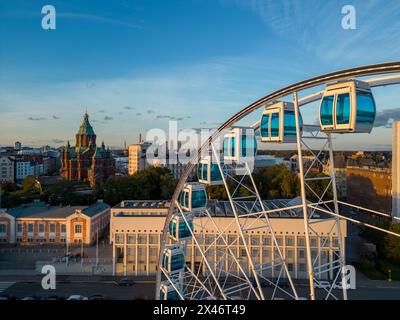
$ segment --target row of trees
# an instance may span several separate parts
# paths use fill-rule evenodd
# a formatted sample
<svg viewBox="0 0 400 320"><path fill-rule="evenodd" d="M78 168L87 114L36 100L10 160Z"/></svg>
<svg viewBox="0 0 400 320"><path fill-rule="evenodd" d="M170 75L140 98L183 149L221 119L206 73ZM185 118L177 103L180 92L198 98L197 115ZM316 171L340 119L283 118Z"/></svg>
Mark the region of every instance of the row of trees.
<svg viewBox="0 0 400 320"><path fill-rule="evenodd" d="M177 182L168 168L150 167L144 170L140 171L131 176L117 177L110 178L103 184L98 186L95 193L97 198L102 198L107 204L114 205L124 200L146 200L157 199L167 200L171 198Z"/></svg>
<svg viewBox="0 0 400 320"><path fill-rule="evenodd" d="M280 164L269 167L257 169L253 174L256 186L262 199L290 199L300 195L300 181L297 174L288 170L284 164ZM218 185L220 186L212 186L207 189L211 198L220 199L227 199L227 197L224 186ZM316 180L307 182L317 195L322 195L328 184L327 180ZM308 187L306 191L308 199L313 200L317 200L316 196ZM248 190L243 187L239 191L239 195L244 196L248 195ZM329 188L325 194L325 198L332 198L332 188ZM311 174L310 177L318 177L323 176L323 173ZM231 182L228 179L228 184ZM248 180L247 184L251 183Z"/></svg>

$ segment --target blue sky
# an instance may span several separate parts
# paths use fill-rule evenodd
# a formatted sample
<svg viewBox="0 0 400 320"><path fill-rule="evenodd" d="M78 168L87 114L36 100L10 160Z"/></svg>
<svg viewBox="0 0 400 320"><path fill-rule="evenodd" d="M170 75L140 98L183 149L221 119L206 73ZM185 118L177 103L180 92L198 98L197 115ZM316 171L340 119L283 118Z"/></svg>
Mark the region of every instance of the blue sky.
<svg viewBox="0 0 400 320"><path fill-rule="evenodd" d="M137 142L139 131L143 133L152 128L167 128L168 118L177 119L180 128L215 127L248 104L271 91L298 81L323 73L365 64L400 60L400 1L352 1L357 13L357 30L345 30L341 28L342 8L348 1L294 0L290 1L236 0L140 0L12 1L0 0L0 145L12 144L17 139L28 145L59 145L69 139L72 143L86 107L99 139L112 146L122 146L125 140L129 143ZM399 92L398 87L375 90L381 121L367 140L363 134L337 138L336 146L343 149L390 148L391 142L390 118L400 118ZM57 13L57 30L43 30L41 26L41 7L46 4L54 5ZM308 122L314 122L317 116L315 106L311 106L302 112Z"/></svg>

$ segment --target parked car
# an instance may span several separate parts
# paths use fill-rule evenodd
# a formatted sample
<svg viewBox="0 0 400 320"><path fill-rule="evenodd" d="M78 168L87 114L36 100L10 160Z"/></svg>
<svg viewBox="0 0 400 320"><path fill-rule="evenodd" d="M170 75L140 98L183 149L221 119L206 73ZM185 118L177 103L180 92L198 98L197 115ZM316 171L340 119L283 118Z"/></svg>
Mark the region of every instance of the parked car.
<svg viewBox="0 0 400 320"><path fill-rule="evenodd" d="M132 279L128 278L122 278L118 283L117 281L117 285L120 286L131 286L135 283L134 282Z"/></svg>
<svg viewBox="0 0 400 320"><path fill-rule="evenodd" d="M40 300L40 298L35 296L27 296L21 299L22 300Z"/></svg>
<svg viewBox="0 0 400 320"><path fill-rule="evenodd" d="M333 289L337 289L341 290L343 289L342 282L337 282L339 283L335 283L331 286L333 286ZM346 289L348 290L350 289L350 285L348 284L346 284Z"/></svg>
<svg viewBox="0 0 400 320"><path fill-rule="evenodd" d="M88 298L84 296L80 295L71 295L67 300L75 301L80 300L88 300Z"/></svg>
<svg viewBox="0 0 400 320"><path fill-rule="evenodd" d="M0 301L16 300L16 297L7 295L4 295L0 296Z"/></svg>
<svg viewBox="0 0 400 320"><path fill-rule="evenodd" d="M314 282L314 288L323 289L330 289L331 287L331 286L330 282L326 281L320 281L317 283L318 282Z"/></svg>
<svg viewBox="0 0 400 320"><path fill-rule="evenodd" d="M89 299L90 300L109 300L108 296L107 296L104 294L94 294L90 296Z"/></svg>
<svg viewBox="0 0 400 320"><path fill-rule="evenodd" d="M52 296L44 297L43 300L65 300L65 298L61 296L53 295Z"/></svg>

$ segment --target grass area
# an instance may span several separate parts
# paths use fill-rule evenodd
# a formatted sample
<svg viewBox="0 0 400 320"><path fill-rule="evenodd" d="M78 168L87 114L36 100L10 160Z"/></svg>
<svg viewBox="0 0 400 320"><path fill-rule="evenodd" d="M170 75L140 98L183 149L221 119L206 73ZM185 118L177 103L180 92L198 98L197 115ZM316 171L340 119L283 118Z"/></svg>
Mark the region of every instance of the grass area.
<svg viewBox="0 0 400 320"><path fill-rule="evenodd" d="M385 274L385 275L387 279L389 275L389 271L387 270L391 270L391 276L392 280L396 281L400 281L400 265L398 264L391 263L390 261L384 260L379 260L377 264L377 268L381 273Z"/></svg>
<svg viewBox="0 0 400 320"><path fill-rule="evenodd" d="M383 274L380 270L374 269L365 268L362 263L355 262L354 264L353 262L354 267L356 268L368 278L368 279L373 280L386 280L387 278L384 273Z"/></svg>

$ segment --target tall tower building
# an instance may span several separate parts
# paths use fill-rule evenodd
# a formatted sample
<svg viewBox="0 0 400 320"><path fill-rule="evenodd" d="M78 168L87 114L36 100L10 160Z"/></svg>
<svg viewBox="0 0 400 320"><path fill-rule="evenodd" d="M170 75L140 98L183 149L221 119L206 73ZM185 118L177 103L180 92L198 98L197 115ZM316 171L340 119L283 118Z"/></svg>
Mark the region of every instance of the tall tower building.
<svg viewBox="0 0 400 320"><path fill-rule="evenodd" d="M146 154L147 150L151 145L151 143L145 142L140 141L139 143L131 145L128 148L129 159L128 170L128 175L132 175L139 171L146 169L149 165L146 158Z"/></svg>
<svg viewBox="0 0 400 320"><path fill-rule="evenodd" d="M400 121L394 121L393 126L393 135L392 158L392 216L400 218Z"/></svg>

